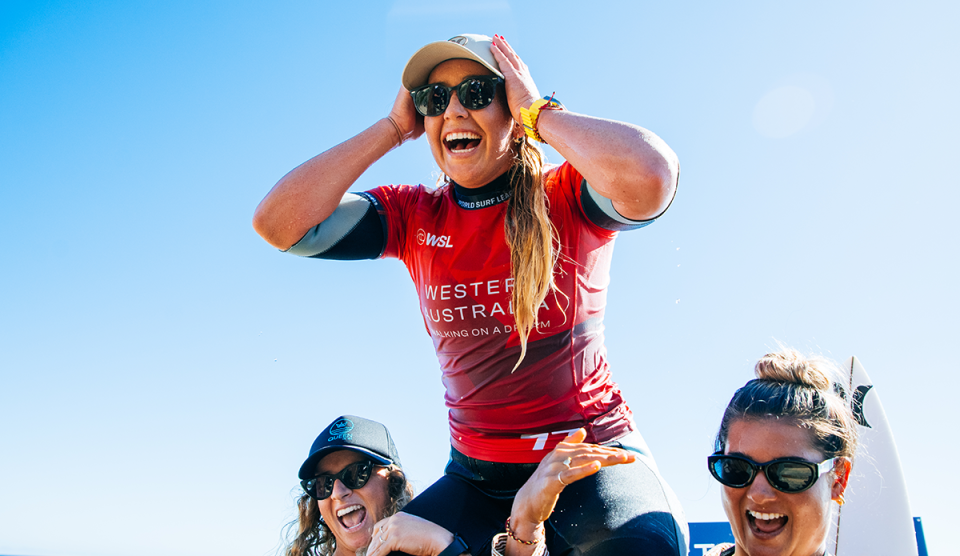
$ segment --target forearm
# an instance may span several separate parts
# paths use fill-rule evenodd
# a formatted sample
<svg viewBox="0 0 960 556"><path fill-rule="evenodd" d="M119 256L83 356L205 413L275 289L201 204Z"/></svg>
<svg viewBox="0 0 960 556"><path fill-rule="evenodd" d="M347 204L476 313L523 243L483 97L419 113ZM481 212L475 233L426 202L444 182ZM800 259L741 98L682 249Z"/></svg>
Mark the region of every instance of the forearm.
<svg viewBox="0 0 960 556"><path fill-rule="evenodd" d="M345 193L367 168L401 143L397 128L385 117L354 137L310 159L285 175L270 191L256 209L253 221L254 228L268 243L280 249L287 249L297 242L311 227L323 221L333 213Z"/></svg>
<svg viewBox="0 0 960 556"><path fill-rule="evenodd" d="M644 220L660 215L673 197L679 176L679 165L676 155L664 141L650 131L635 125L592 117L567 111L542 110L537 127L541 136L583 175L587 182L600 194L613 201L614 206L621 215L632 220Z"/></svg>

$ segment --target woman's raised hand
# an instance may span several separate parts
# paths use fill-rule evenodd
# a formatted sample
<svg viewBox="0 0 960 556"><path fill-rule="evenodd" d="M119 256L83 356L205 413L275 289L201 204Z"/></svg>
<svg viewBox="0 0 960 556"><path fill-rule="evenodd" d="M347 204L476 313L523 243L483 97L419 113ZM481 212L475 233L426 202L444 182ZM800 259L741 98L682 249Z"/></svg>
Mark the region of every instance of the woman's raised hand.
<svg viewBox="0 0 960 556"><path fill-rule="evenodd" d="M400 512L375 523L371 542L367 549L366 556L384 556L394 551L404 552L413 556L435 556L439 554L453 542L454 536L443 527L411 514Z"/></svg>
<svg viewBox="0 0 960 556"><path fill-rule="evenodd" d="M636 455L623 449L583 443L587 432L583 429L579 429L569 435L551 452L543 459L532 476L527 480L514 499L511 514L511 526L522 539L521 533L536 528L550 516L564 487L597 472L603 467L634 462Z"/></svg>
<svg viewBox="0 0 960 556"><path fill-rule="evenodd" d="M411 139L417 139L423 134L424 128L423 117L416 110L411 95L405 88L401 86L388 117L392 120L401 136L401 143Z"/></svg>
<svg viewBox="0 0 960 556"><path fill-rule="evenodd" d="M528 108L535 101L541 97L527 67L502 35L494 35L491 51L498 63L500 71L504 75L507 100L510 111L513 117L517 122L522 124L520 108Z"/></svg>

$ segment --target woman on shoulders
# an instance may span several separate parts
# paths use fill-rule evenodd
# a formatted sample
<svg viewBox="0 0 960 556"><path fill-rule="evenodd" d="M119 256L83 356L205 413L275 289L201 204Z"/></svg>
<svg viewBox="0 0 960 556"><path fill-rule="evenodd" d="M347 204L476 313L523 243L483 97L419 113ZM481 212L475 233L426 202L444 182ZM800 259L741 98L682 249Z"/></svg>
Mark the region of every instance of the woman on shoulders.
<svg viewBox="0 0 960 556"><path fill-rule="evenodd" d="M607 364L602 322L613 247L617 232L645 227L665 211L675 194L679 171L676 156L658 136L638 126L567 111L552 95L542 98L527 67L504 38L465 34L424 46L411 57L404 70L401 89L389 114L360 134L302 164L282 178L257 208L253 226L270 244L294 254L323 259L399 258L406 266L417 289L422 315L438 356L449 414L451 457L444 476L403 511L428 519L465 538L473 554L486 554L492 534L502 529L513 497L547 454L573 430L585 429L585 442L633 450L637 455L635 464L607 467L565 490L559 497L552 543L594 556L617 553L686 555L686 525L677 501L659 473ZM436 191L420 186L383 186L359 193L347 192L364 171L388 151L424 134L444 178ZM546 166L537 142L549 142L566 160L560 166Z"/></svg>

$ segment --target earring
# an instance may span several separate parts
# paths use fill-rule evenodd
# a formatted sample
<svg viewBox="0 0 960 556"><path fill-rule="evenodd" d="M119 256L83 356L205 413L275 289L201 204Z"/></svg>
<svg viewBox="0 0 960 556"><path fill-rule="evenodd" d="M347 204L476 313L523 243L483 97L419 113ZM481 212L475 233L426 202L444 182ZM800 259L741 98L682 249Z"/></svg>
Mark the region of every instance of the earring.
<svg viewBox="0 0 960 556"><path fill-rule="evenodd" d="M839 494L838 497L834 499L838 504L840 506L844 505L845 501L844 496L843 494Z"/></svg>

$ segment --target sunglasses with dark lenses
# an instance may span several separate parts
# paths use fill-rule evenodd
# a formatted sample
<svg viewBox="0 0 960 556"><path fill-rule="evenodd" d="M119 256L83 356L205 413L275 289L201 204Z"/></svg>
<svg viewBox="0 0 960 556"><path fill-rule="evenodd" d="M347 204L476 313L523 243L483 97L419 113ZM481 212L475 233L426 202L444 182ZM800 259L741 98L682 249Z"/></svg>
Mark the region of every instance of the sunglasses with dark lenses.
<svg viewBox="0 0 960 556"><path fill-rule="evenodd" d="M368 481L376 464L368 459L347 465L337 474L320 474L309 480L301 481L302 488L308 495L317 500L327 499L332 493L335 481L339 479L347 489L355 490L363 487Z"/></svg>
<svg viewBox="0 0 960 556"><path fill-rule="evenodd" d="M798 458L781 458L760 464L740 455L725 455L718 452L708 457L708 467L713 477L723 485L734 488L744 488L751 484L759 472L763 472L768 482L773 488L786 493L798 493L808 489L815 484L821 474L827 473L833 469L837 458L832 458L819 463L814 463Z"/></svg>
<svg viewBox="0 0 960 556"><path fill-rule="evenodd" d="M458 85L453 87L448 87L440 83L428 84L413 90L411 94L416 109L422 116L437 116L443 114L449 104L451 91L456 91L459 102L466 108L470 110L478 110L486 107L492 103L498 86L503 84L503 79L495 76L474 76L467 78Z"/></svg>

